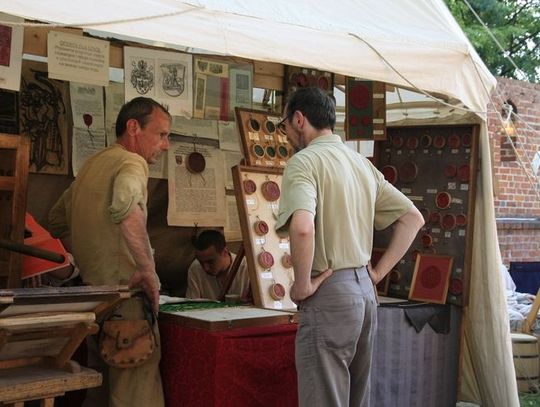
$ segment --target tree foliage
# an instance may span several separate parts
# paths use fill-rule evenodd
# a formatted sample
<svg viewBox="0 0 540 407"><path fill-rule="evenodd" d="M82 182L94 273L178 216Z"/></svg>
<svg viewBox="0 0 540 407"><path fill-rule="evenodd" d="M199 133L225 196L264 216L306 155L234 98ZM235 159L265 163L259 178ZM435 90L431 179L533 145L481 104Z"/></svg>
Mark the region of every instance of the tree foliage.
<svg viewBox="0 0 540 407"><path fill-rule="evenodd" d="M540 82L540 0L467 0L472 7L491 31L507 54L502 51L487 31L477 19L464 0L445 0L448 7L485 63L494 75L507 77L534 82ZM509 56L523 73L520 73L506 56Z"/></svg>

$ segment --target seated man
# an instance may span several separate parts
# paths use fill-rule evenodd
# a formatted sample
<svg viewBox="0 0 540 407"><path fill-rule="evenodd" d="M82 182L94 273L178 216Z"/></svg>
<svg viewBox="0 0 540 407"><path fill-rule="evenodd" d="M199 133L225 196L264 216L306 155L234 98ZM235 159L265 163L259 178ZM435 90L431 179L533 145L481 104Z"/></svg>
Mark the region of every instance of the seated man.
<svg viewBox="0 0 540 407"><path fill-rule="evenodd" d="M213 300L218 300L221 291L226 281L233 263L236 255L230 252L226 246L225 239L221 232L214 230L204 230L196 239L193 243L195 250L195 254L196 258L190 266L188 270L188 283L186 295L187 298L205 298ZM249 281L247 269L246 259L244 258L241 263L237 273L229 289L226 294L237 294L241 297L246 297L249 290Z"/></svg>

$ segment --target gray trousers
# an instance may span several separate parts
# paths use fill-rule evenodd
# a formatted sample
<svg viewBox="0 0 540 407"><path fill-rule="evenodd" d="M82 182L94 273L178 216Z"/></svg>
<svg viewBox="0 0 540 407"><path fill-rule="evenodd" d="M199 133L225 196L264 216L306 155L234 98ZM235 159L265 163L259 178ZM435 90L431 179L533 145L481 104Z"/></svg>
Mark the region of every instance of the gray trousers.
<svg viewBox="0 0 540 407"><path fill-rule="evenodd" d="M299 304L300 320L296 338L295 355L298 380L299 403L300 407L337 407L358 406L367 407L370 403L370 371L374 338L377 324L377 305L373 286L366 268L336 270L319 288L316 293Z"/></svg>

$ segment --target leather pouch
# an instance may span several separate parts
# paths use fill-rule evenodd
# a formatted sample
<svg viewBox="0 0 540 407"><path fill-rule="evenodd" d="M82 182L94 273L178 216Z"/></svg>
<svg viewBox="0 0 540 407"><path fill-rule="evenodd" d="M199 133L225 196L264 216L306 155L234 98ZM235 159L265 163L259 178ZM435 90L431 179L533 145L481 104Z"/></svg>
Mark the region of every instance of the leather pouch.
<svg viewBox="0 0 540 407"><path fill-rule="evenodd" d="M103 323L101 330L99 344L100 353L103 360L110 366L121 368L132 368L140 365L147 361L153 353L156 347L155 338L150 325L147 320L108 320Z"/></svg>

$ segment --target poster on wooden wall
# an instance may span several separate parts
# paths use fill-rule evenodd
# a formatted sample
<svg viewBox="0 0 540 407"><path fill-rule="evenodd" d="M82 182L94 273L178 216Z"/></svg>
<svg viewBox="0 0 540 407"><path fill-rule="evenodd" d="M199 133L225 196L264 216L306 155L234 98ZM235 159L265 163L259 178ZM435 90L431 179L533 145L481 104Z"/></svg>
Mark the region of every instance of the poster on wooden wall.
<svg viewBox="0 0 540 407"><path fill-rule="evenodd" d="M0 88L9 90L18 91L20 90L22 56L24 32L22 26L11 25L6 22L23 22L24 19L2 13L0 13L0 21L5 22L0 25Z"/></svg>
<svg viewBox="0 0 540 407"><path fill-rule="evenodd" d="M39 173L68 174L68 107L64 101L69 100L68 89L68 83L48 78L46 64L32 61L24 61L22 67L22 75L21 88L19 96L20 134L28 137L30 141L30 171Z"/></svg>

